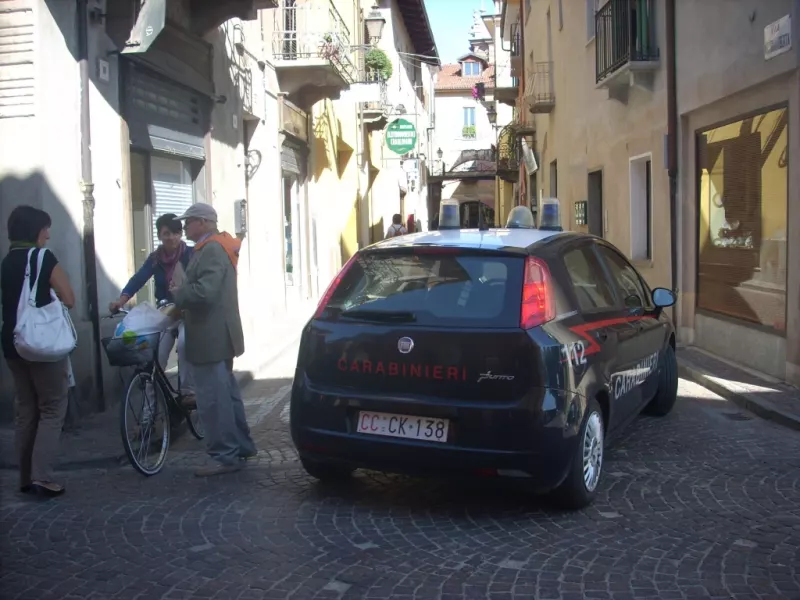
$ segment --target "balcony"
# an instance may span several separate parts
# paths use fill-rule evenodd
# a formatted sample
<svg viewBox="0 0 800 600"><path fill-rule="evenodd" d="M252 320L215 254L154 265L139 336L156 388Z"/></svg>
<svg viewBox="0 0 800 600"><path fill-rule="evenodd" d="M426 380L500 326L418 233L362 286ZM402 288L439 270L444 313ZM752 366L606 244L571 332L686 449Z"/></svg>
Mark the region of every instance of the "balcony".
<svg viewBox="0 0 800 600"><path fill-rule="evenodd" d="M289 95L290 100L305 110L309 110L313 104L322 99L337 99L342 90L347 89L354 80L356 71L351 54L351 32L331 0L297 0L297 3L277 9L275 15L275 29L272 42L274 65L281 89Z"/></svg>
<svg viewBox="0 0 800 600"><path fill-rule="evenodd" d="M497 164L496 171L499 178L505 181L512 182L518 182L520 164L519 160L520 154L520 146L515 125L509 124L501 130L498 136L497 153Z"/></svg>
<svg viewBox="0 0 800 600"><path fill-rule="evenodd" d="M363 105L363 117L366 122L377 122L382 120L390 109L388 97L388 86L387 82L380 74L367 70L362 78L365 83L376 84L379 88L379 99L376 101L365 102Z"/></svg>
<svg viewBox="0 0 800 600"><path fill-rule="evenodd" d="M548 61L546 62L538 62L534 64L534 69L529 78L525 96L528 106L530 112L534 114L546 114L551 112L555 107L555 99L553 81L552 62Z"/></svg>
<svg viewBox="0 0 800 600"><path fill-rule="evenodd" d="M656 40L655 17L655 0L608 0L597 12L595 16L596 48L596 87L608 89L612 96L617 96L633 85L652 90L654 72L658 69L660 58Z"/></svg>
<svg viewBox="0 0 800 600"><path fill-rule="evenodd" d="M495 88L493 93L494 99L508 106L514 107L518 96L519 86L519 78L507 76L503 77L501 74L495 73Z"/></svg>

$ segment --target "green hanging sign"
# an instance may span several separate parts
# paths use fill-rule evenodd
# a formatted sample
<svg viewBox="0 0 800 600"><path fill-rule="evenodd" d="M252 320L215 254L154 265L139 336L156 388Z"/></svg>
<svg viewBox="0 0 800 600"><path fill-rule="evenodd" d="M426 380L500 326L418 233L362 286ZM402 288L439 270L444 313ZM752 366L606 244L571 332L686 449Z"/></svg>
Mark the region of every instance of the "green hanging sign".
<svg viewBox="0 0 800 600"><path fill-rule="evenodd" d="M399 155L404 155L413 150L416 146L417 136L414 124L407 120L402 118L398 118L390 123L386 130L385 138L387 147L393 152Z"/></svg>

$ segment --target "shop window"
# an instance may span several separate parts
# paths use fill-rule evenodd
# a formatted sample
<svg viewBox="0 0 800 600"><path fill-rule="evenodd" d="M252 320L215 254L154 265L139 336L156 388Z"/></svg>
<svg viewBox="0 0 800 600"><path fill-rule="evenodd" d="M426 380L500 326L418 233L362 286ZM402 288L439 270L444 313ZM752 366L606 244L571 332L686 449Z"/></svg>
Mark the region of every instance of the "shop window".
<svg viewBox="0 0 800 600"><path fill-rule="evenodd" d="M788 110L780 108L697 133L699 219L697 308L771 329L781 334L785 332L786 298L788 168Z"/></svg>

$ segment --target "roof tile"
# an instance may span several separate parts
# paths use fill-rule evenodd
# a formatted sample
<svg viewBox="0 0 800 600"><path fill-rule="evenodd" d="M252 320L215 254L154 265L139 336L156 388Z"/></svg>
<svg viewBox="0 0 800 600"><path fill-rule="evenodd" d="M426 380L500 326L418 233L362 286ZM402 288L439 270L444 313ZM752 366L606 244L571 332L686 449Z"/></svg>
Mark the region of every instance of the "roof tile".
<svg viewBox="0 0 800 600"><path fill-rule="evenodd" d="M435 87L436 90L470 90L476 83L483 82L487 89L494 88L494 65L491 65L487 68L483 70L480 76L461 76L461 64L451 64L443 65L438 75Z"/></svg>

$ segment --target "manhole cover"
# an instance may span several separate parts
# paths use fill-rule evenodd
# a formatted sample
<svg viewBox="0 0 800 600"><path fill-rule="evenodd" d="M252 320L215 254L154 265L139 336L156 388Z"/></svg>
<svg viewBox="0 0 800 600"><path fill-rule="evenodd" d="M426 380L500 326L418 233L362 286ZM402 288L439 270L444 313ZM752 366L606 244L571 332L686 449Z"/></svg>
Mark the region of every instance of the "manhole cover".
<svg viewBox="0 0 800 600"><path fill-rule="evenodd" d="M736 421L748 421L752 418L740 412L736 412L734 413L723 413L723 416L731 420Z"/></svg>

